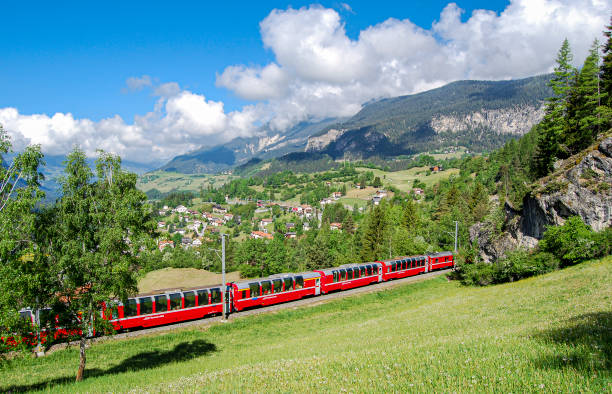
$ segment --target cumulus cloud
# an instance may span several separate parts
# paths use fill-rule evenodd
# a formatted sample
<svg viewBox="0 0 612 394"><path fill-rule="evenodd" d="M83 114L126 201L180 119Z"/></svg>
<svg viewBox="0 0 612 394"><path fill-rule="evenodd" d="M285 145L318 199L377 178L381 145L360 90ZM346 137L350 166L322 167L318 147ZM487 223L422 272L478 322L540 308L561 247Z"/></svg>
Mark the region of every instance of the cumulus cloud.
<svg viewBox="0 0 612 394"><path fill-rule="evenodd" d="M102 149L119 154L124 158L145 163L163 162L174 156L204 145L212 145L225 142L240 136L250 136L255 130L254 125L258 116L254 106L245 107L242 111L225 112L223 103L207 100L204 96L184 90L176 91L177 85L166 84L164 88L155 110L141 116L136 116L132 124L128 124L119 115L95 122L88 119L75 119L72 114L57 113L52 116L38 114L30 115L20 114L16 108L0 108L0 122L10 134L17 149L21 148L27 144L40 144L45 153L53 155L65 154L75 146L79 146L90 156L94 156L96 149Z"/></svg>
<svg viewBox="0 0 612 394"><path fill-rule="evenodd" d="M501 14L485 10L475 10L465 23L460 20L462 11L454 2L448 5L430 29L422 29L408 20L390 19L362 30L355 41L347 36L340 15L334 10L316 6L298 9L274 10L260 23L263 44L275 55L275 61L265 66L249 67L238 65L228 66L217 78L217 85L228 88L246 100L265 100L273 128L281 130L305 119L352 115L361 108L362 103L372 99L416 93L462 79L500 79L519 78L552 71L556 53L565 37L569 38L578 64L583 60L593 39L600 36L612 9L611 0L588 0L577 2L569 0L513 0Z"/></svg>
<svg viewBox="0 0 612 394"><path fill-rule="evenodd" d="M131 77L126 80L127 90L130 91L139 91L145 88L146 87L151 87L153 83L152 82L151 77L147 75L143 75L142 77Z"/></svg>

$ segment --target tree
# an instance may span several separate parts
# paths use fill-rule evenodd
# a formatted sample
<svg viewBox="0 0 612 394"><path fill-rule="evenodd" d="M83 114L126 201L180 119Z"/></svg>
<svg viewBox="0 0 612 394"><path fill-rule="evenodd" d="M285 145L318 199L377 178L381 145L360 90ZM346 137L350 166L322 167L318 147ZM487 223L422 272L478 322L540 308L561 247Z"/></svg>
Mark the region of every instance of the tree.
<svg viewBox="0 0 612 394"><path fill-rule="evenodd" d="M36 239L37 221L36 206L45 195L40 189L40 181L44 178L38 170L43 157L39 146L29 146L21 153L16 155L12 163L5 163L5 155L13 151L9 136L0 124L0 160L4 165L0 165L0 330L10 333L25 334L31 330L31 326L25 325L19 318L19 309L30 306L36 308L38 301L36 291L47 286L49 278L41 272L41 265L45 264L37 247Z"/></svg>
<svg viewBox="0 0 612 394"><path fill-rule="evenodd" d="M83 151L76 149L67 156L65 175L60 180L62 195L53 211L54 228L41 243L45 254L50 261L48 275L55 280L47 295L46 305L61 306L61 312L67 320L77 324L80 329L80 358L76 381L82 381L86 364L86 345L94 330L105 330L106 321L98 318L102 303L112 305L115 300L126 300L128 296L137 292L136 282L134 274L141 248L146 247L155 226L146 203L146 196L136 188L137 175L122 170L120 157L100 151L96 164L96 179L88 166Z"/></svg>
<svg viewBox="0 0 612 394"><path fill-rule="evenodd" d="M607 40L603 47L603 55L602 57L603 61L601 67L601 92L603 96L604 102L608 107L612 107L612 16L610 24L607 26L607 30L603 33L607 38Z"/></svg>
<svg viewBox="0 0 612 394"><path fill-rule="evenodd" d="M602 106L602 95L600 91L599 68L599 42L595 40L581 70L577 74L574 86L570 94L570 100L569 127L564 136L564 147L567 154L572 155L587 147L593 142L597 135L601 130L603 125L610 123L606 112Z"/></svg>
<svg viewBox="0 0 612 394"><path fill-rule="evenodd" d="M387 254L384 252L388 250L386 239L387 221L385 215L384 203L374 207L369 216L367 223L367 227L363 235L361 249L361 256L363 261L370 261L381 258Z"/></svg>
<svg viewBox="0 0 612 394"><path fill-rule="evenodd" d="M552 169L554 162L561 152L560 140L568 129L568 105L569 95L575 76L575 70L571 63L573 58L569 44L569 40L565 39L558 53L556 61L557 65L554 71L554 75L549 83L549 85L553 91L553 96L548 99L544 118L540 124L537 147L538 145L534 166L537 177L543 176L549 173Z"/></svg>
<svg viewBox="0 0 612 394"><path fill-rule="evenodd" d="M380 177L376 176L378 177L375 177L372 185L373 187L378 188L382 186L382 183Z"/></svg>

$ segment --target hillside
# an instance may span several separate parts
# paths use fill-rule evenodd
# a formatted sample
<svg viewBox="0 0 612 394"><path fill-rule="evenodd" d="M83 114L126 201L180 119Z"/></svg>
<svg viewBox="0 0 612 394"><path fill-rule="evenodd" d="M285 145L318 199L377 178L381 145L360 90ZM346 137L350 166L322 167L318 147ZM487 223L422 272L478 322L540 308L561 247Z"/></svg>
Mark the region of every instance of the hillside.
<svg viewBox="0 0 612 394"><path fill-rule="evenodd" d="M417 94L382 100L364 106L362 110L346 122L335 125L310 138L308 142L307 151L326 153L336 158L366 158L372 156L393 156L420 152L454 146L462 146L474 151L485 151L498 148L506 141L526 133L534 124L538 123L543 115L542 104L545 98L550 96L550 91L546 84L551 76L544 75L519 80L501 81L458 81L440 88Z"/></svg>
<svg viewBox="0 0 612 394"><path fill-rule="evenodd" d="M500 147L506 140L522 135L541 119L542 113L541 108L543 100L551 94L546 84L551 76L545 75L520 80L502 81L461 81L452 83L440 88L413 95L387 99L365 104L360 112L348 119L327 119L316 122L303 122L282 133L263 127L258 136L250 138L238 138L218 147L204 148L176 157L160 169L167 171L185 173L212 173L243 165L253 158L264 159L276 158L294 152L317 152L328 155L332 158L367 158L373 156L386 157L430 151L447 147L462 146L473 151L491 150Z"/></svg>
<svg viewBox="0 0 612 394"><path fill-rule="evenodd" d="M88 365L85 382L73 383L78 349L59 350L42 359L20 358L4 363L0 372L0 391L46 389L58 392L92 392L123 391L148 392L221 391L240 392L251 391L316 392L327 389L332 391L405 392L533 392L607 392L610 388L612 353L610 304L612 300L612 258L589 262L543 276L508 284L483 288L463 287L442 277L375 293L351 297L313 306L235 319L229 323L94 344L88 352Z"/></svg>

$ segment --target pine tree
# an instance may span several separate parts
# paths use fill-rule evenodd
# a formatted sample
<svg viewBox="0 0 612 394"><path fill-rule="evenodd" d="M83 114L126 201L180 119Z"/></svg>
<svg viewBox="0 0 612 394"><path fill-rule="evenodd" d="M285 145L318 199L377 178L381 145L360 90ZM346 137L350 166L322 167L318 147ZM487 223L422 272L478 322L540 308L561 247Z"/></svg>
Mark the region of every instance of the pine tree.
<svg viewBox="0 0 612 394"><path fill-rule="evenodd" d="M601 130L603 123L606 123L605 111L602 111L602 96L600 92L599 67L599 42L595 40L581 70L577 75L574 87L571 92L570 99L569 128L563 137L564 145L568 155L574 154L590 145Z"/></svg>
<svg viewBox="0 0 612 394"><path fill-rule="evenodd" d="M560 145L560 140L567 130L568 126L567 118L569 93L572 87L575 76L575 70L571 63L573 58L568 40L565 39L558 53L556 61L557 65L554 71L554 75L549 84L553 92L553 96L548 99L544 118L540 125L538 139L538 147L534 165L534 169L537 177L544 176L552 170L553 164L556 158L560 157L562 153L562 149Z"/></svg>
<svg viewBox="0 0 612 394"><path fill-rule="evenodd" d="M603 61L601 67L601 93L605 105L612 108L612 16L611 21L603 35L607 36L607 41L603 47Z"/></svg>

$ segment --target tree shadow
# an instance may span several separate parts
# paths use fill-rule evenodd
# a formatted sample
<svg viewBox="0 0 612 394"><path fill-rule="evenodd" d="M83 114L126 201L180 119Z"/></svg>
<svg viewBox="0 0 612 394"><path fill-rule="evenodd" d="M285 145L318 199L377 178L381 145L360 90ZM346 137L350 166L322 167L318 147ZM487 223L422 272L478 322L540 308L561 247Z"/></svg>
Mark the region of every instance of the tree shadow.
<svg viewBox="0 0 612 394"><path fill-rule="evenodd" d="M142 352L125 359L118 364L107 369L89 368L85 368L85 379L107 375L119 374L127 372L156 368L170 363L187 361L217 351L217 346L204 340L195 340L191 342L183 342L176 345L173 349L164 351L157 350ZM13 385L6 387L0 386L0 391L9 393L14 392L20 392L50 388L59 385L63 385L73 383L75 378L74 373L72 375L24 385ZM75 359L75 372L76 374L77 359Z"/></svg>
<svg viewBox="0 0 612 394"><path fill-rule="evenodd" d="M545 369L561 369L569 367L578 370L592 372L612 369L612 312L597 312L584 314L568 319L563 327L542 331L535 334L533 338L549 343L565 344L571 349L567 352L551 355L545 355L533 361L537 367Z"/></svg>

